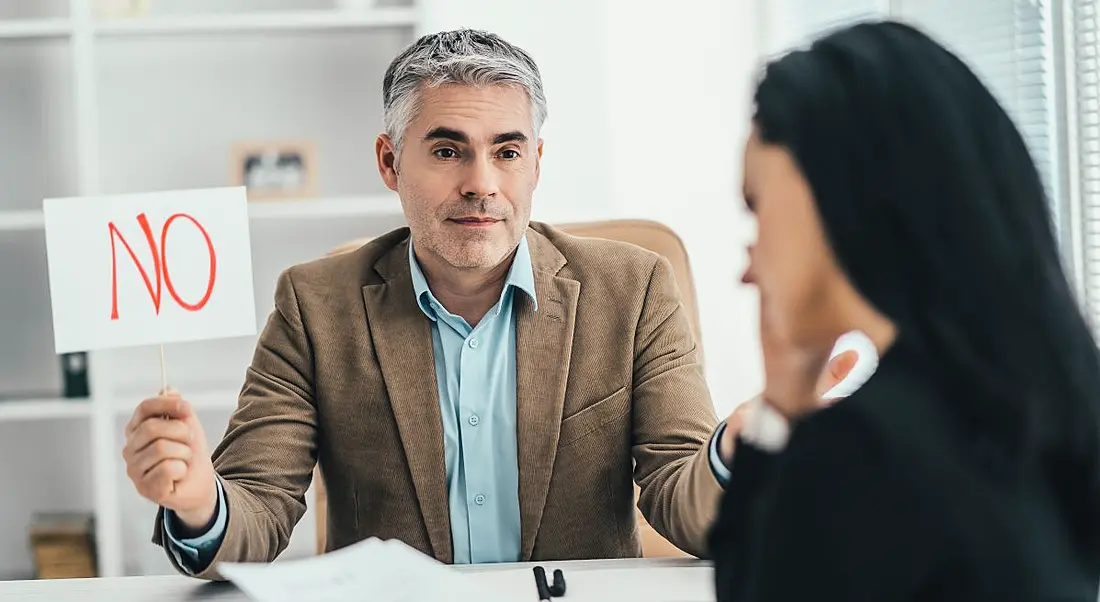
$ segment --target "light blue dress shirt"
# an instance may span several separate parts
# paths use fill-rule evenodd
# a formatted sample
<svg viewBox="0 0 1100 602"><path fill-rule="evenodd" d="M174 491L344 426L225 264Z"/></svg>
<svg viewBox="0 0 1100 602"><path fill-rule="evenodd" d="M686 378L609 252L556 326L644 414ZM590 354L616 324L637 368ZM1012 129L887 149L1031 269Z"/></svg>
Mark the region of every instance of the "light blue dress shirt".
<svg viewBox="0 0 1100 602"><path fill-rule="evenodd" d="M516 431L516 370L514 300L517 291L529 295L537 308L534 275L527 239L522 237L499 300L473 328L463 318L448 311L432 293L409 244L409 259L415 295L421 311L432 321L432 338L443 430L454 562L459 564L521 561L521 525L518 486L518 465ZM170 527L170 512L165 512L165 526L174 556L186 570L206 567L224 536L226 519L224 493L218 481L219 503L214 526L206 533L194 539L176 539ZM724 487L731 475L719 457L717 443L725 426L722 422L710 442L710 464L717 480Z"/></svg>
<svg viewBox="0 0 1100 602"><path fill-rule="evenodd" d="M516 342L513 306L516 293L526 293L537 304L533 271L527 240L524 236L520 242L500 297L497 302L473 328L461 317L450 312L436 299L410 249L410 258L414 290L421 309L432 322L432 336L443 428L454 562L458 564L520 561L521 557L520 516L516 427Z"/></svg>

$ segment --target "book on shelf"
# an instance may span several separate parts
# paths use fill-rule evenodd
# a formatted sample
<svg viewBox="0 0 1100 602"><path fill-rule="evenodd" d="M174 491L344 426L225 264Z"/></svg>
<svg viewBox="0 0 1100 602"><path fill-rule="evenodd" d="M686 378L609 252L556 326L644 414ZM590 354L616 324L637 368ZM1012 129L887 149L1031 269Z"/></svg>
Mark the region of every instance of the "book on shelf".
<svg viewBox="0 0 1100 602"><path fill-rule="evenodd" d="M87 398L90 394L88 374L88 357L86 351L61 354L63 385L63 398Z"/></svg>
<svg viewBox="0 0 1100 602"><path fill-rule="evenodd" d="M42 512L34 514L29 531L30 546L33 556L36 578L41 579L85 578L98 576L94 537L94 517L91 513L75 512Z"/></svg>

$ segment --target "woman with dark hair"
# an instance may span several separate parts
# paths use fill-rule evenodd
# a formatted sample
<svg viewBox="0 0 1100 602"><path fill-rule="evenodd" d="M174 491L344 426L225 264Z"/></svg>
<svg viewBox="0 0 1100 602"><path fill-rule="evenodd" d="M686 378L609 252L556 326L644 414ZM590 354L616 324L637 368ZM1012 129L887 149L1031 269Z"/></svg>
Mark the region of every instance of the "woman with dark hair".
<svg viewBox="0 0 1100 602"><path fill-rule="evenodd" d="M1013 122L965 64L922 33L901 23L884 22L853 25L769 64L755 95L756 113L744 157L744 197L759 226L746 277L760 292L766 385L762 400L748 410L731 463L732 477L710 540L719 601L1097 600L1100 567L1100 358L1062 269L1040 177ZM860 389L839 403L821 404L813 386L837 337L851 329L864 332L881 356L876 372Z"/></svg>

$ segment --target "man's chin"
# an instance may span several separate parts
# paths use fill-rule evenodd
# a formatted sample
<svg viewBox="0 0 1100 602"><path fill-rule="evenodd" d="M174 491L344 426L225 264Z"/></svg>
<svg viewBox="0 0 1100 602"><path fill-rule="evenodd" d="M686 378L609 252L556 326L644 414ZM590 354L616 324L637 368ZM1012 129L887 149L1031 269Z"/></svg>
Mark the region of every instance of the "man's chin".
<svg viewBox="0 0 1100 602"><path fill-rule="evenodd" d="M473 244L457 249L453 249L444 254L444 259L452 266L459 269L485 269L497 266L508 255L496 245Z"/></svg>

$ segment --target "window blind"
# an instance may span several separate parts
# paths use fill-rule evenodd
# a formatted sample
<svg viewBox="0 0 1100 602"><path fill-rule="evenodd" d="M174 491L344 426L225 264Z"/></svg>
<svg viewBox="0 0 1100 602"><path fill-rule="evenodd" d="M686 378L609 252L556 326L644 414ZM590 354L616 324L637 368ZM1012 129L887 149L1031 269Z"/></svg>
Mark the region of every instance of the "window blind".
<svg viewBox="0 0 1100 602"><path fill-rule="evenodd" d="M1042 177L1056 230L1060 230L1062 208L1056 147L1057 133L1053 34L1050 0L895 0L894 17L919 27L958 55L983 81L1006 110L1022 133Z"/></svg>
<svg viewBox="0 0 1100 602"><path fill-rule="evenodd" d="M1100 0L1073 0L1070 6L1072 28L1068 30L1068 44L1071 48L1072 64L1067 67L1075 90L1070 101L1072 127L1069 134L1075 139L1076 153L1071 186L1075 187L1076 206L1072 208L1078 213L1079 255L1081 265L1077 272L1080 279L1079 286L1089 319L1097 335L1096 329L1100 322L1100 68L1097 63L1100 46L1098 38L1098 13L1100 9Z"/></svg>
<svg viewBox="0 0 1100 602"><path fill-rule="evenodd" d="M1052 33L1051 0L767 0L761 3L764 26L764 52L769 56L802 45L831 29L869 18L889 17L916 25L954 52L974 70L1017 123L1041 172L1053 210L1060 209L1054 201L1059 198L1055 145L1056 133ZM1096 5L1100 0L1077 0L1084 4Z"/></svg>

